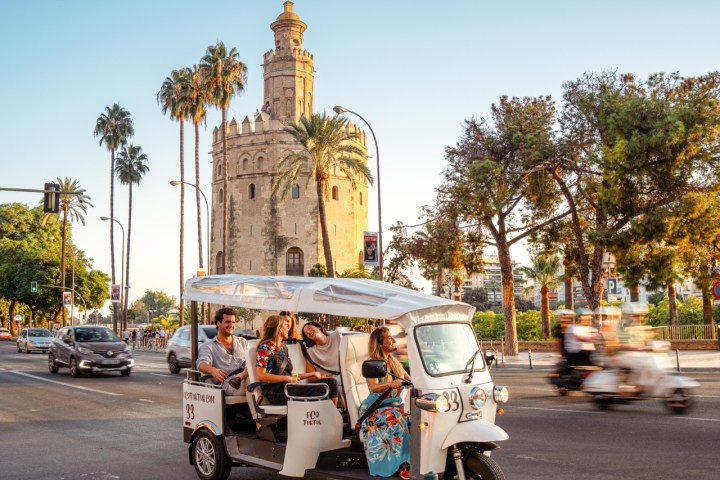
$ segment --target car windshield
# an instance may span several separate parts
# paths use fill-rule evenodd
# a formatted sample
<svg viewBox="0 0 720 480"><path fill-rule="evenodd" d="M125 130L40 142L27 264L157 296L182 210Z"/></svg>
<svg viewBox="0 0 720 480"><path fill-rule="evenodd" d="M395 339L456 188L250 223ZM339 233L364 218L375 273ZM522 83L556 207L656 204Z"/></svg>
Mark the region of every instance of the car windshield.
<svg viewBox="0 0 720 480"><path fill-rule="evenodd" d="M110 329L102 327L98 327L96 328L86 328L76 329L75 333L77 342L119 342L120 340L118 336L113 333Z"/></svg>
<svg viewBox="0 0 720 480"><path fill-rule="evenodd" d="M474 332L470 324L466 323L439 323L437 324L422 324L415 328L415 336L425 369L433 376L463 372L469 368L468 361L479 348ZM480 354L475 361L475 370L482 370L485 366Z"/></svg>
<svg viewBox="0 0 720 480"><path fill-rule="evenodd" d="M213 340L217 335L217 329L215 326L211 326L207 325L209 326L202 326L202 328L209 340Z"/></svg>
<svg viewBox="0 0 720 480"><path fill-rule="evenodd" d="M28 332L28 336L35 337L52 337L52 335L50 331L46 329L30 329Z"/></svg>

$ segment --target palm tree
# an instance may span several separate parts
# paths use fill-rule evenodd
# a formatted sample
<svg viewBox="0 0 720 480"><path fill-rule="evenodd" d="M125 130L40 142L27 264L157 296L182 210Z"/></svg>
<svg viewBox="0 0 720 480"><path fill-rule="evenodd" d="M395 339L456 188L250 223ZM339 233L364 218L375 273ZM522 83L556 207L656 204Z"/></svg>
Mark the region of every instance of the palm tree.
<svg viewBox="0 0 720 480"><path fill-rule="evenodd" d="M133 121L130 113L116 103L111 107L105 107L105 112L98 117L94 131L94 137L100 137L99 145L105 144L111 154L110 177L110 236L112 284L116 283L114 255L114 166L115 153L120 146L125 144L134 133Z"/></svg>
<svg viewBox="0 0 720 480"><path fill-rule="evenodd" d="M337 116L329 117L324 113L300 118L300 124L291 123L282 130L291 135L302 147L302 151L289 153L278 162L278 175L272 185L273 196L279 193L282 200L286 199L292 188L297 182L300 175L307 175L306 186L311 181L315 182L318 199L318 214L320 219L324 253L328 277L334 277L334 269L327 225L325 207L325 198L329 190L329 179L334 168L339 169L350 180L353 190L357 187L358 180L373 183L372 175L365 162L363 150L353 142L359 134L346 130L347 120ZM306 173L301 170L307 165L310 171Z"/></svg>
<svg viewBox="0 0 720 480"><path fill-rule="evenodd" d="M178 70L173 70L170 77L166 77L157 96L157 101L161 105L163 114L169 113L171 119L179 122L180 126L180 181L184 182L184 122L189 116L188 106L187 88L190 78L190 70L186 68ZM180 200L180 252L179 256L180 274L180 299L181 311L180 323L184 326L184 318L182 306L184 301L182 299L184 287L184 183L181 183L180 188L181 197Z"/></svg>
<svg viewBox="0 0 720 480"><path fill-rule="evenodd" d="M223 42L219 42L214 46L208 46L206 54L201 60L200 69L203 73L205 89L208 101L221 110L222 117L221 124L223 143L223 176L224 180L223 189L223 224L222 243L223 273L228 272L228 227L229 221L228 160L226 117L231 98L236 94L244 90L247 70L246 65L239 60L239 54L234 47L228 51Z"/></svg>
<svg viewBox="0 0 720 480"><path fill-rule="evenodd" d="M130 257L132 214L132 188L133 184L139 185L142 177L148 173L147 158L146 154L142 152L142 147L136 146L130 144L119 153L116 159L115 171L121 184L128 185L129 191L129 201L128 210L126 262L124 285L129 287ZM124 296L123 321L122 330L124 331L127 327L128 294L127 296L127 289Z"/></svg>
<svg viewBox="0 0 720 480"><path fill-rule="evenodd" d="M205 120L207 111L206 106L208 101L207 94L204 88L205 81L202 69L194 65L190 76L190 80L187 85L187 92L189 115L192 119L194 125L195 141L195 183L198 241L199 267L203 269L203 247L201 217L200 188L199 145L199 124ZM207 258L208 266L207 273L210 274L210 258ZM208 230L210 227L210 218L207 218Z"/></svg>
<svg viewBox="0 0 720 480"><path fill-rule="evenodd" d="M79 220L84 226L85 222L84 216L87 212L87 206L93 206L90 202L91 198L85 194L86 190L80 187L78 180L71 180L66 177L65 179L57 178L57 182L60 186L60 191L65 193L60 193L60 210L62 214L62 233L61 256L61 287L63 292L65 291L66 279L65 265L66 251L67 227L68 221L74 222ZM53 214L47 213L43 215L42 222L44 224L51 218L55 218ZM64 306L62 309L62 315L63 327L66 323L66 314Z"/></svg>
<svg viewBox="0 0 720 480"><path fill-rule="evenodd" d="M531 259L532 263L532 267L522 267L518 270L523 273L528 279L541 286L541 308L542 330L543 336L546 338L550 336L550 319L549 292L550 288L558 285L560 280L558 275L561 265L560 260L555 256L539 255Z"/></svg>

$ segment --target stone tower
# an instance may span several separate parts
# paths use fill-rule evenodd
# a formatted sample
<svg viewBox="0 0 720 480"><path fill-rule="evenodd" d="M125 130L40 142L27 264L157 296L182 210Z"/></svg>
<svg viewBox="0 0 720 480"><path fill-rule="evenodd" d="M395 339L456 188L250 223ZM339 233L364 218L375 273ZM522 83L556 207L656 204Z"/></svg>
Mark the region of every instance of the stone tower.
<svg viewBox="0 0 720 480"><path fill-rule="evenodd" d="M289 123L313 113L314 57L301 46L306 25L292 9L294 3L285 1L284 10L270 26L274 33L274 48L264 54L264 94L255 113L239 122L234 118L227 123L229 171L223 172L222 131L216 127L213 132L213 149L211 273L222 273L222 243L223 187L224 175L228 174L230 218L228 236L228 272L258 275L306 275L315 262L325 263L318 213L318 201L314 182L307 183L308 171L302 176L285 201L271 197L271 186L277 172L277 162L289 153L303 150L283 128ZM326 200L326 214L335 271L339 272L357 267L362 253L362 234L368 224L367 185L360 183L354 191L349 179L339 171L331 173L329 196ZM359 146L366 152L366 134L350 123L347 128L359 135Z"/></svg>

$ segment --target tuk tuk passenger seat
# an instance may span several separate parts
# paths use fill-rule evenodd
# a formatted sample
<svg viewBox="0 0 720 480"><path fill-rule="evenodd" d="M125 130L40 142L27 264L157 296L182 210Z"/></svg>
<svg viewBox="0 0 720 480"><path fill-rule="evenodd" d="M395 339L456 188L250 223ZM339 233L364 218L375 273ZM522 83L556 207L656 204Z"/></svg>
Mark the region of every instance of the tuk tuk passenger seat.
<svg viewBox="0 0 720 480"><path fill-rule="evenodd" d="M363 400L369 396L369 389L367 380L362 374L362 365L364 361L369 359L368 350L368 346L369 334L357 334L355 335L345 335L341 338L340 347L341 370L342 384L347 405L347 410L351 428L357 423L358 417L358 409Z"/></svg>

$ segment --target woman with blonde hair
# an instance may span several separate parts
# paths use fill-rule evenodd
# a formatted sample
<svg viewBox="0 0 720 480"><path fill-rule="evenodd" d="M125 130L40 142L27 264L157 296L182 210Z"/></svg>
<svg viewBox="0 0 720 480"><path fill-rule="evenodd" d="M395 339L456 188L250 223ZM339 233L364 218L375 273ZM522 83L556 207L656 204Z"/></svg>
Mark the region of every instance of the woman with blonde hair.
<svg viewBox="0 0 720 480"><path fill-rule="evenodd" d="M370 334L368 349L370 359L383 360L387 363L387 371L392 373L395 377L388 375L382 379L368 379L370 394L359 407L359 416L363 415L368 408L376 401L378 397L390 389L390 393L382 402L375 412L368 416L361 425L362 436L370 473L375 476L387 477L397 475L404 479L409 478L410 442L410 434L408 421L401 396L404 380L410 381L410 377L401 364L392 354L396 349L395 340L387 327L379 327Z"/></svg>
<svg viewBox="0 0 720 480"><path fill-rule="evenodd" d="M298 325L297 316L293 313L286 311L282 311L278 314L284 317L287 319L289 326L288 339L288 343L297 343L303 339L298 329Z"/></svg>
<svg viewBox="0 0 720 480"><path fill-rule="evenodd" d="M271 315L265 320L262 334L256 355L256 367L258 380L270 383L263 387L263 396L273 405L286 405L288 400L284 390L287 383L297 383L301 380L308 380L307 387L302 390L303 396L319 396L324 394L325 389L321 384L327 385L329 390L329 397L336 405L338 392L336 379L332 378L323 378L319 372L312 372L297 374L292 373L293 367L286 342L288 338L289 324L286 317L278 315Z"/></svg>

